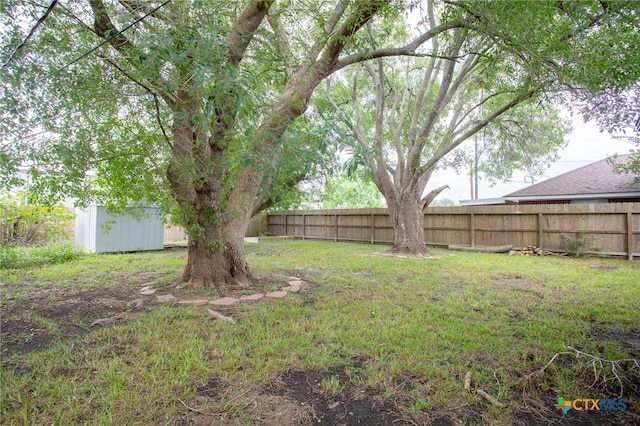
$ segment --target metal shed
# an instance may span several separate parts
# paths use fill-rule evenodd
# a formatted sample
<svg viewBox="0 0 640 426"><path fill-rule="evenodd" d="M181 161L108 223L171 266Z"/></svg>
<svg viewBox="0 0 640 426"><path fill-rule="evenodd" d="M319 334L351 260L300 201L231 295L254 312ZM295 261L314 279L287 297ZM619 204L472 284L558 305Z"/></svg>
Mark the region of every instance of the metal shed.
<svg viewBox="0 0 640 426"><path fill-rule="evenodd" d="M127 252L163 249L163 221L156 207L145 207L141 219L137 219L133 214L117 215L109 214L104 206L96 205L91 205L84 209L76 209L75 232L75 242L86 251L94 253Z"/></svg>

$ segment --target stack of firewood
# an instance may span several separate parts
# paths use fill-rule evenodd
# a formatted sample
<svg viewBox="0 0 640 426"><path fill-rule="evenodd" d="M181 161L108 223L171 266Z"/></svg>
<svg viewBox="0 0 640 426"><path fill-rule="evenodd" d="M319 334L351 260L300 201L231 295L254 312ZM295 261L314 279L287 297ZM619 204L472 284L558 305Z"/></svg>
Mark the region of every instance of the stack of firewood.
<svg viewBox="0 0 640 426"><path fill-rule="evenodd" d="M541 249L534 246L526 246L519 250L511 250L508 255L523 255L527 256L538 255L542 255L546 253Z"/></svg>

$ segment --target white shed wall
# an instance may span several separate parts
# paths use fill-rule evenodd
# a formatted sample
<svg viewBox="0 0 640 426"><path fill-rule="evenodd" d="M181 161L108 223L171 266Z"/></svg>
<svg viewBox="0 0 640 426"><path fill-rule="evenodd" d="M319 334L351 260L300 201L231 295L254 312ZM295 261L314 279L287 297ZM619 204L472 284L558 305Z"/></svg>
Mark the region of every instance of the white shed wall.
<svg viewBox="0 0 640 426"><path fill-rule="evenodd" d="M75 229L76 243L86 251L96 253L119 252L126 252L163 249L163 235L164 227L162 219L156 207L146 207L144 217L138 221L131 215L110 215L104 206L90 205L86 210L76 209L76 225ZM104 225L111 221L108 228Z"/></svg>

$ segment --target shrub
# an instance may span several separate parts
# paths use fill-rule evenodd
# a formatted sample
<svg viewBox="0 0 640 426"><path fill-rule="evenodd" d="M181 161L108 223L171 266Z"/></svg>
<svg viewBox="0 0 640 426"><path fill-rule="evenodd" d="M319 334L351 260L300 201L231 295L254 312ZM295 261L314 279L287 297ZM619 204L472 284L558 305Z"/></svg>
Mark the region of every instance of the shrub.
<svg viewBox="0 0 640 426"><path fill-rule="evenodd" d="M562 233L561 238L563 239L565 248L569 255L576 257L582 257L588 254L586 247L586 234L582 232L573 236L567 233ZM597 251L596 247L593 249Z"/></svg>
<svg viewBox="0 0 640 426"><path fill-rule="evenodd" d="M29 193L21 192L17 194L0 193L0 238L3 246L23 246L39 244L49 242L67 240L73 223L74 213L61 204L51 206L29 202Z"/></svg>

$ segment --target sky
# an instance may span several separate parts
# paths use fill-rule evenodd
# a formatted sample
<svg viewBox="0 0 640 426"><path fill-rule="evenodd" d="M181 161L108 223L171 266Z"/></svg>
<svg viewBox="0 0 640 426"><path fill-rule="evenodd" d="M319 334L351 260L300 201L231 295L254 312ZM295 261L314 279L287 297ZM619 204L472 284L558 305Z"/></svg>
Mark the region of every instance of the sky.
<svg viewBox="0 0 640 426"><path fill-rule="evenodd" d="M638 148L631 143L616 139L606 132L601 132L595 123L585 123L579 115L571 118L574 130L567 138L569 143L560 153L560 158L548 168L543 176L535 178L535 183L564 173L615 154L627 154L633 149ZM427 190L448 184L451 188L444 191L435 200L448 199L458 201L471 199L469 173L459 174L454 170L445 170L434 173L428 185ZM500 197L531 185L530 177L525 183L525 171L515 171L510 182L498 182L492 187L488 181L482 179L480 174L478 199ZM467 140L468 144L473 142Z"/></svg>

